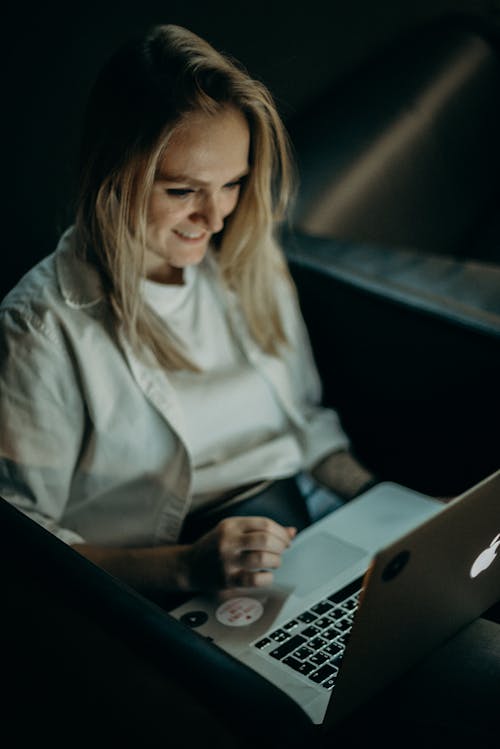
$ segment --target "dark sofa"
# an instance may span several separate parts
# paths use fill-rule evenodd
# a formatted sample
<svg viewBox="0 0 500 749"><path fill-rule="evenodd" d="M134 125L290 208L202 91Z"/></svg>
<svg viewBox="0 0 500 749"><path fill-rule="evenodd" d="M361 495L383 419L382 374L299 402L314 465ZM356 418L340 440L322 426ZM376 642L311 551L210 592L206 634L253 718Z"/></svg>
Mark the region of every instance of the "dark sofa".
<svg viewBox="0 0 500 749"><path fill-rule="evenodd" d="M325 402L337 408L357 454L376 474L433 495L447 497L457 494L500 467L498 432L500 413L500 266L484 266L447 257L417 255L413 252L326 238L317 238L293 232L286 239L287 252L323 382Z"/></svg>
<svg viewBox="0 0 500 749"><path fill-rule="evenodd" d="M454 14L417 26L382 46L342 79L323 89L310 105L290 118L288 125L298 160L301 185L294 214L294 224L306 233L397 247L409 247L423 252L500 262L500 138L500 40L498 27L477 16Z"/></svg>

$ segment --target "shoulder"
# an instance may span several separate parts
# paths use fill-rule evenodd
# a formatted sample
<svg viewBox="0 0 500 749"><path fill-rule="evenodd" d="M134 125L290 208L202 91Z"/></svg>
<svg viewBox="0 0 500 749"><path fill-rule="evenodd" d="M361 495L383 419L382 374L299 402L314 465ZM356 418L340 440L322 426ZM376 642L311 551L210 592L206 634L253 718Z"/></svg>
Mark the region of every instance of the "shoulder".
<svg viewBox="0 0 500 749"><path fill-rule="evenodd" d="M24 275L12 290L6 295L0 306L0 323L2 327L8 326L20 329L30 326L43 333L46 326L48 335L50 326L46 325L49 313L60 305L61 301L58 291L55 264L55 252L38 262L38 263Z"/></svg>
<svg viewBox="0 0 500 749"><path fill-rule="evenodd" d="M73 318L79 317L102 299L99 284L95 277L96 273L87 263L79 259L73 247L71 229L62 236L55 251L40 261L20 279L16 285L6 296L0 304L0 326L4 329L31 330L52 339L59 338L58 330Z"/></svg>

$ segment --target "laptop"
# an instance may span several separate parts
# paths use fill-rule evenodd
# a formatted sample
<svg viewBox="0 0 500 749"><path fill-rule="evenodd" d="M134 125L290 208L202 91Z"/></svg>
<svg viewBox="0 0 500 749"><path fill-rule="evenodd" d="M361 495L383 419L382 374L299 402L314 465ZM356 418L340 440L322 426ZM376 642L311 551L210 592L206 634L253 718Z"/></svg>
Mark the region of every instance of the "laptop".
<svg viewBox="0 0 500 749"><path fill-rule="evenodd" d="M171 615L266 678L297 702L313 722L327 730L500 600L500 470L446 504L392 482L383 482L302 531L283 555L283 561L269 588L239 589L218 594L196 596L171 611Z"/></svg>

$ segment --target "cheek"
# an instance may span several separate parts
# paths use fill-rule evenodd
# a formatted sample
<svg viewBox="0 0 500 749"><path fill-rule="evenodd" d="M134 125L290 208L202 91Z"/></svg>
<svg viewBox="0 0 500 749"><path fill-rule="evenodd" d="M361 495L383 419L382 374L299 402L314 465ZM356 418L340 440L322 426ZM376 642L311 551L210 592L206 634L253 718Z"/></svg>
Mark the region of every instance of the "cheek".
<svg viewBox="0 0 500 749"><path fill-rule="evenodd" d="M182 205L174 206L163 199L156 199L152 198L149 204L148 211L148 228L160 229L172 226L184 215L185 211Z"/></svg>
<svg viewBox="0 0 500 749"><path fill-rule="evenodd" d="M239 190L232 194L231 194L226 198L223 211L225 216L230 215L235 209L239 201Z"/></svg>

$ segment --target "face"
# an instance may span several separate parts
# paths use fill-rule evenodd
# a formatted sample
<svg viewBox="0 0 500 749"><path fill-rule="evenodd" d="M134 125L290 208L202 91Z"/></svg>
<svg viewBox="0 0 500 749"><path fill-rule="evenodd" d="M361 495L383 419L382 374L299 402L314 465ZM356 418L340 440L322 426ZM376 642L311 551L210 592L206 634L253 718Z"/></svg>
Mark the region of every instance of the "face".
<svg viewBox="0 0 500 749"><path fill-rule="evenodd" d="M197 113L192 115L173 133L158 169L148 206L146 277L161 283L182 283L184 267L201 262L206 252L211 236L222 230L225 218L231 214L238 202L242 181L248 173L250 134L247 122L243 115L235 109L227 109L213 116Z"/></svg>

